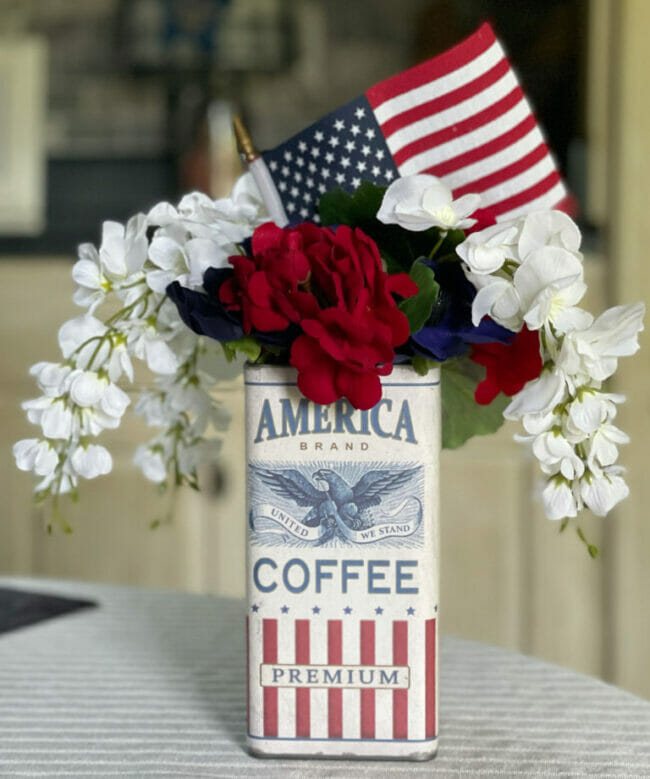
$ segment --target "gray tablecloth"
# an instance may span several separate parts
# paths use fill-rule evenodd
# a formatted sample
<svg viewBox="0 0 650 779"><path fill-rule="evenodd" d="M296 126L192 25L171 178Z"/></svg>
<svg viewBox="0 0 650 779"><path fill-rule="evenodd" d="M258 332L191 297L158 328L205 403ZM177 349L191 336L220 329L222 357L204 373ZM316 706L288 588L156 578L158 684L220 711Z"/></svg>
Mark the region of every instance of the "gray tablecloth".
<svg viewBox="0 0 650 779"><path fill-rule="evenodd" d="M0 578L0 584L97 600L100 608L50 620L0 637L0 777L54 776L67 777L323 777L424 775L443 776L650 776L650 703L588 677L523 656L476 643L448 638L442 641L441 667L440 744L438 756L428 763L259 760L245 752L245 654L243 640L244 606L240 601L118 587Z"/></svg>

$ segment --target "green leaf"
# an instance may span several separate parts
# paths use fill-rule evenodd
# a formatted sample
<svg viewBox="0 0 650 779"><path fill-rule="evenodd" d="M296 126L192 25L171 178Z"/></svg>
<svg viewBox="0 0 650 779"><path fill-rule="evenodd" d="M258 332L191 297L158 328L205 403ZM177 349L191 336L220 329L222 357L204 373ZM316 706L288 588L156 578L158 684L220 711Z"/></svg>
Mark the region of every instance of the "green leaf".
<svg viewBox="0 0 650 779"><path fill-rule="evenodd" d="M440 363L435 361L430 360L421 355L414 355L412 359L412 365L415 373L421 376L426 376L431 368L441 365Z"/></svg>
<svg viewBox="0 0 650 779"><path fill-rule="evenodd" d="M345 192L341 187L321 195L318 209L322 225L333 225L344 224L354 227L365 221L374 220L381 204L386 188L377 186L365 180L352 194Z"/></svg>
<svg viewBox="0 0 650 779"><path fill-rule="evenodd" d="M478 405L473 397L477 384L483 379L484 369L466 358L443 363L441 377L442 421L442 448L456 449L474 435L484 435L493 433L503 425L503 411L511 399L501 394L490 405Z"/></svg>
<svg viewBox="0 0 650 779"><path fill-rule="evenodd" d="M433 270L420 261L416 261L410 269L409 276L418 286L418 292L413 296L402 301L399 305L400 310L406 315L411 333L417 332L425 325L431 314L434 303L437 299L440 287L436 281Z"/></svg>
<svg viewBox="0 0 650 779"><path fill-rule="evenodd" d="M247 359L251 362L255 362L258 358L260 354L261 348L252 336L244 336L242 338L228 342L223 342L222 345L226 359L231 363L238 353L244 354Z"/></svg>

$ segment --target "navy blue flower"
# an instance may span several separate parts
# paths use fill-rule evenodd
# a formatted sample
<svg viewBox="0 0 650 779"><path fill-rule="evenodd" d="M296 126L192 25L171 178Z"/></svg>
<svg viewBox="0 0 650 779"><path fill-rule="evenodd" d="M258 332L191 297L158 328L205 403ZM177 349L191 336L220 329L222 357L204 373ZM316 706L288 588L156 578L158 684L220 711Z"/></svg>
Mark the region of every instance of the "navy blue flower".
<svg viewBox="0 0 650 779"><path fill-rule="evenodd" d="M236 341L244 336L241 317L238 313L228 312L219 298L219 288L232 274L232 268L208 268L204 274L203 281L205 293L185 288L177 282L171 283L166 289L166 294L175 304L182 320L195 333L210 337L221 342ZM288 348L299 333L297 326L292 326L282 331L260 332L254 331L252 334L260 345L277 348Z"/></svg>
<svg viewBox="0 0 650 779"><path fill-rule="evenodd" d="M473 325L471 315L472 302L476 294L476 290L466 278L460 263L427 261L427 264L434 270L436 280L440 286L439 296L428 321L417 333L413 334L409 345L414 352L429 359L442 362L450 358L464 355L468 350L470 344L495 342L508 343L514 337L514 333L502 327L486 317L477 326Z"/></svg>

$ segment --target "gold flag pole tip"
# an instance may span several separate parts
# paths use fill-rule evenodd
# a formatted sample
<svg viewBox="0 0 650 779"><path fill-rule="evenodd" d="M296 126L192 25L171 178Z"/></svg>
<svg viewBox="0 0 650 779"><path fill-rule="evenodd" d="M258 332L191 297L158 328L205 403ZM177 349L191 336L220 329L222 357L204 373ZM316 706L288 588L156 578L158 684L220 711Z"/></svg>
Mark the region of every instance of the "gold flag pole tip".
<svg viewBox="0 0 650 779"><path fill-rule="evenodd" d="M256 159L260 156L254 145L250 135L240 116L237 115L233 117L233 129L238 149L248 164Z"/></svg>

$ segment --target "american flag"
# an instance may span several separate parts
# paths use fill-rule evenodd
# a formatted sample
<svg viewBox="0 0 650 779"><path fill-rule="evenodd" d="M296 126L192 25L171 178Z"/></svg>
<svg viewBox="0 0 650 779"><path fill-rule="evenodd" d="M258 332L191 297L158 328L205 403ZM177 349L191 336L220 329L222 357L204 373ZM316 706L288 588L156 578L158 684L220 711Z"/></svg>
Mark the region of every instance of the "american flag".
<svg viewBox="0 0 650 779"><path fill-rule="evenodd" d="M426 173L440 177L452 190L455 197L471 192L481 193L484 212L500 220L538 209L568 206L567 191L530 107L505 54L490 25L485 22L473 35L443 54L380 83L263 156L291 224L307 220L318 221L317 206L320 195L338 186L352 192L363 180L384 186L399 176Z"/></svg>
<svg viewBox="0 0 650 779"><path fill-rule="evenodd" d="M399 619L393 614L367 619L357 617L349 608L341 618L332 618L331 613L295 619L288 614L270 618L254 612L247 620L248 673L248 733L253 739L304 740L388 741L425 742L437 738L436 686L437 682L436 618L421 618L412 607ZM323 680L324 669L328 669L329 676Z"/></svg>

